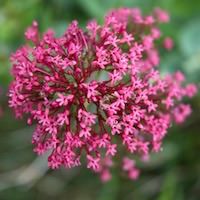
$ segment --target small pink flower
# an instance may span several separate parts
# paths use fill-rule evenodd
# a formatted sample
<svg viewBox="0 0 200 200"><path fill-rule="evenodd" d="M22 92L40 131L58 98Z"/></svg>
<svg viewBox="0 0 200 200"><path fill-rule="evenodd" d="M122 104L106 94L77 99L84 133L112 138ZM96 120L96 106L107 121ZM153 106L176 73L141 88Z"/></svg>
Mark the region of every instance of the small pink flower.
<svg viewBox="0 0 200 200"><path fill-rule="evenodd" d="M187 84L185 88L186 95L189 97L193 97L197 92L197 87L193 84Z"/></svg>
<svg viewBox="0 0 200 200"><path fill-rule="evenodd" d="M128 34L125 30L123 33L123 37L120 41L120 43L127 43L129 47L130 45L131 47L131 43L134 39L135 38L131 35L133 34Z"/></svg>
<svg viewBox="0 0 200 200"><path fill-rule="evenodd" d="M166 50L171 50L172 49L174 45L172 39L170 37L166 37L163 43L164 48L168 49Z"/></svg>
<svg viewBox="0 0 200 200"><path fill-rule="evenodd" d="M91 30L92 36L95 40L96 39L97 31L98 31L100 27L95 20L91 20L91 22L90 20L87 26L87 28L90 32Z"/></svg>
<svg viewBox="0 0 200 200"><path fill-rule="evenodd" d="M88 163L87 168L91 168L95 171L99 169L98 168L101 166L99 164L100 158L93 158L92 156L88 155L87 154Z"/></svg>
<svg viewBox="0 0 200 200"><path fill-rule="evenodd" d="M58 124L62 125L67 124L65 125L69 125L69 116L68 118L69 114L69 111L67 110L63 113L58 114L58 121L57 119Z"/></svg>
<svg viewBox="0 0 200 200"><path fill-rule="evenodd" d="M155 152L159 152L161 148L162 143L160 142L155 142L153 143L153 147L152 151Z"/></svg>
<svg viewBox="0 0 200 200"><path fill-rule="evenodd" d="M117 39L117 36L110 35L107 39L108 40L104 42L104 45L112 45L113 47L117 47L117 43L121 40Z"/></svg>
<svg viewBox="0 0 200 200"><path fill-rule="evenodd" d="M96 95L97 97L98 93L96 89L98 87L98 83L97 85L96 81L93 81L89 84L82 84L83 86L87 91L87 98L90 99L90 97L93 101L97 101Z"/></svg>
<svg viewBox="0 0 200 200"><path fill-rule="evenodd" d="M181 104L175 108L173 112L175 114L173 115L175 120L177 124L183 123L185 120L187 116L191 114L191 109L190 105Z"/></svg>
<svg viewBox="0 0 200 200"><path fill-rule="evenodd" d="M106 156L110 155L113 156L116 154L117 150L116 149L117 145L115 144L111 145L109 145L107 151L106 152Z"/></svg>
<svg viewBox="0 0 200 200"><path fill-rule="evenodd" d="M38 38L38 30L37 29L38 25L36 21L33 21L32 26L30 27L28 27L27 31L25 33L26 39L31 41L35 43L37 42Z"/></svg>
<svg viewBox="0 0 200 200"><path fill-rule="evenodd" d="M144 23L148 25L153 25L151 24L155 23L155 20L153 16L151 15L147 16L146 15Z"/></svg>
<svg viewBox="0 0 200 200"><path fill-rule="evenodd" d="M91 131L90 133L91 129L92 128L87 127L83 129L82 129L79 134L79 137L83 137L87 138L91 136Z"/></svg>
<svg viewBox="0 0 200 200"><path fill-rule="evenodd" d="M133 168L135 164L134 161L126 157L124 157L123 160L123 169L124 171L128 171L132 169Z"/></svg>
<svg viewBox="0 0 200 200"><path fill-rule="evenodd" d="M134 168L130 170L128 174L128 176L131 180L135 180L138 179L140 173L139 169Z"/></svg>
<svg viewBox="0 0 200 200"><path fill-rule="evenodd" d="M152 37L156 39L160 38L161 34L160 30L156 27L152 28L151 34L152 32Z"/></svg>
<svg viewBox="0 0 200 200"><path fill-rule="evenodd" d="M114 85L116 82L121 80L122 79L122 75L116 70L114 70L113 73L110 73L108 74L111 80L111 85Z"/></svg>
<svg viewBox="0 0 200 200"><path fill-rule="evenodd" d="M64 96L64 95L59 93L58 95L58 99L55 101L59 103L59 106L63 106L61 105L67 106L69 102L73 100L73 95L69 94L70 95Z"/></svg>
<svg viewBox="0 0 200 200"><path fill-rule="evenodd" d="M168 14L168 13L163 10L159 8L156 8L155 11L155 13L157 17L158 22L163 22L164 23L169 21L170 19L169 15Z"/></svg>
<svg viewBox="0 0 200 200"><path fill-rule="evenodd" d="M106 169L102 171L101 174L100 179L101 177L102 182L108 182L112 177L112 176L108 170Z"/></svg>
<svg viewBox="0 0 200 200"><path fill-rule="evenodd" d="M177 71L174 75L174 78L180 83L181 83L185 80L185 76L184 75L181 71Z"/></svg>

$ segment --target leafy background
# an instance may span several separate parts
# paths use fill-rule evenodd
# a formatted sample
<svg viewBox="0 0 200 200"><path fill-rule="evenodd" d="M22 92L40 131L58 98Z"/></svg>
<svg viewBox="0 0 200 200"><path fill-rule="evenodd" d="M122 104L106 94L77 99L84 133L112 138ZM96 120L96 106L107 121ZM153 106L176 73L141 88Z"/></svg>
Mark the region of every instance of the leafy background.
<svg viewBox="0 0 200 200"><path fill-rule="evenodd" d="M193 113L184 125L171 128L164 142L163 152L152 156L150 162L139 164L142 169L142 173L140 179L134 182L121 177L117 171L113 171L113 179L106 184L102 184L96 175L84 168L80 168L69 170L63 169L56 171L48 170L46 159L37 157L32 151L31 141L31 137L34 127L28 127L24 121L19 121L14 118L12 111L8 108L6 96L9 83L12 79L9 72L10 70L9 55L24 43L24 32L34 19L39 22L39 27L42 32L51 26L55 29L58 36L62 34L70 22L74 19L78 19L80 26L84 27L88 19L96 17L101 24L103 20L103 16L110 8L127 7L140 7L144 13L148 13L155 7L160 7L168 11L171 16L171 24L161 26L163 33L173 37L175 44L173 52L162 54L160 70L163 72L172 72L180 68L186 74L188 81L194 81L199 87L200 73L200 1L194 0L90 0L0 0L0 85L2 89L1 104L4 113L0 120L0 200L18 199L23 200L41 199L78 200L133 200L131 199L142 200L150 199L157 200L196 200L200 199L200 112L200 94L188 102L192 105Z"/></svg>

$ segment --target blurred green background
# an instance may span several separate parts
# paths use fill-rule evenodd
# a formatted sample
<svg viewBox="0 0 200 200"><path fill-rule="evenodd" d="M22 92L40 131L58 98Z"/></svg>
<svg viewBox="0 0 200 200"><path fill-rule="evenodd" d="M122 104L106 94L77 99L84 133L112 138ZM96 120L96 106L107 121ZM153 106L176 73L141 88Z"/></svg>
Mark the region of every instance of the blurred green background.
<svg viewBox="0 0 200 200"><path fill-rule="evenodd" d="M160 26L163 33L172 37L175 43L175 48L169 53L163 53L161 56L161 64L160 68L162 72L172 72L180 68L186 75L188 81L194 81L199 87L200 73L200 0L42 0L0 0L0 87L2 88L1 103L0 103L3 110L3 117L0 118L0 200L30 200L34 199L41 200L51 199L66 200L147 200L200 200L200 94L188 102L192 105L193 113L189 118L184 125L171 128L164 142L163 152L151 156L151 161L147 163L139 163L142 172L140 179L134 182L121 177L118 171L113 171L113 179L106 184L102 184L97 176L93 173L85 168L78 168L70 170L62 169L56 171L48 170L46 159L38 157L32 152L31 137L34 127L28 127L24 121L20 121L15 119L12 112L7 105L6 95L9 83L12 79L9 73L10 69L9 55L24 43L24 30L36 19L39 23L39 27L42 32L51 27L55 29L58 36L62 34L70 22L74 19L78 19L80 26L84 27L88 19L96 17L101 24L103 20L103 16L110 8L127 7L140 7L144 13L148 13L155 7L160 7L168 11L171 16L171 23Z"/></svg>

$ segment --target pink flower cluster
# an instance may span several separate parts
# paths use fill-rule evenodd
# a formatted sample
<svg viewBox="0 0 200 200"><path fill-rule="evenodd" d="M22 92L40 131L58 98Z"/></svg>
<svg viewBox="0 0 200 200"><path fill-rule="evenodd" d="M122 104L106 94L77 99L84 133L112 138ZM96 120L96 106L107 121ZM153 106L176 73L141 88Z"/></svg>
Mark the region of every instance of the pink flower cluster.
<svg viewBox="0 0 200 200"><path fill-rule="evenodd" d="M9 96L9 104L14 110L17 118L22 118L23 113L28 114L28 124L32 124L32 120L36 122L36 128L34 132L32 142L35 147L34 151L41 155L47 152L51 152L47 162L51 168L56 169L62 166L69 168L80 165L82 157L87 157L87 167L99 172L103 181L107 181L112 177L108 169L113 165L112 158L124 148L129 156L132 154L147 157L151 151L156 152L160 150L163 139L173 119L178 123L182 123L191 112L190 105L178 104L184 96L192 97L197 90L194 84L183 86L184 76L180 71L172 75L167 75L162 78L158 70L158 66L160 61L159 50L155 43L162 36L157 24L161 22L169 22L169 17L167 13L158 8L150 15L143 17L139 9L130 9L122 8L110 11L105 17L105 23L101 26L94 20L90 21L85 32L79 27L77 20L71 23L62 37L56 39L53 30L49 30L40 37L37 22L33 22L32 26L25 33L26 38L35 45L25 45L19 49L11 56L13 81L10 87ZM136 179L140 173L133 161L126 157L122 160L122 168L131 179ZM165 41L167 49L171 49L172 43Z"/></svg>

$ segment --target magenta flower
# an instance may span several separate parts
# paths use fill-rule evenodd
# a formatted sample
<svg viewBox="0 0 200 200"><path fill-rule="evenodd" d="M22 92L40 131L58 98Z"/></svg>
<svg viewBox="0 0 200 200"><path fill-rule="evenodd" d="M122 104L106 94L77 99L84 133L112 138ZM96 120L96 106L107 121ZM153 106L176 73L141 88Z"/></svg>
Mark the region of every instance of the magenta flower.
<svg viewBox="0 0 200 200"><path fill-rule="evenodd" d="M163 42L164 49L165 47L167 50L171 50L173 47L173 42L171 38L170 37L166 37L164 41Z"/></svg>
<svg viewBox="0 0 200 200"><path fill-rule="evenodd" d="M139 9L123 9L113 10L106 16L104 25L98 25L96 21L90 21L85 32L79 27L77 21L72 22L62 37L56 38L52 30L48 30L43 36L39 35L38 26L35 21L25 34L26 39L32 41L34 46L26 45L19 49L11 56L13 81L10 87L9 96L9 104L14 110L17 118L22 118L24 113L28 114L28 125L35 121L36 127L32 140L35 152L42 156L45 152L51 152L48 159L49 167L56 169L62 166L69 168L80 165L84 154L87 160L87 167L101 174L102 181L108 181L111 177L108 167L113 167L112 158L124 148L127 152L123 162L122 169L128 174L129 178L135 180L139 175L139 171L135 166L135 162L126 157L132 154L140 155L143 159L148 158L150 151L159 152L163 139L173 119L178 123L182 123L191 112L189 105L178 104L184 96L193 97L197 90L194 84L183 86L184 77L181 71L161 78L158 67L160 60L159 51L154 42L162 36L156 23L169 21L169 17L167 13L157 8L153 15L142 17Z"/></svg>

